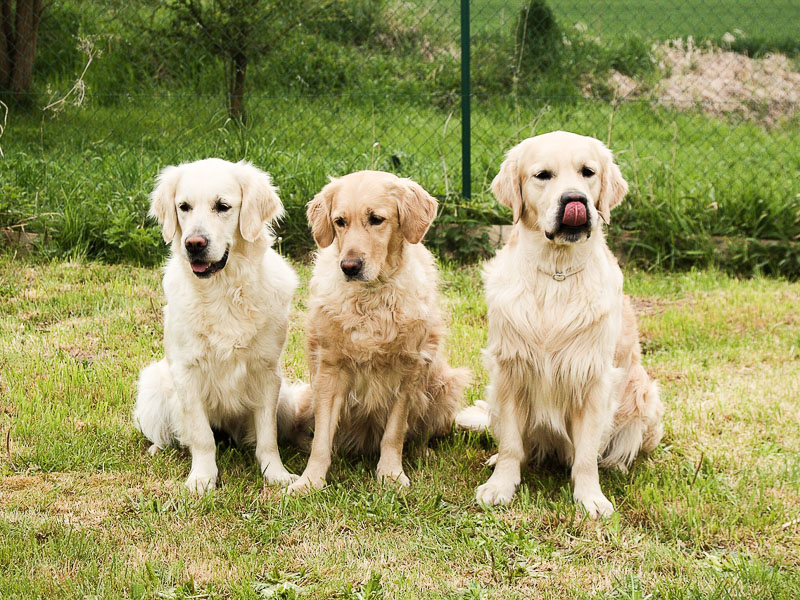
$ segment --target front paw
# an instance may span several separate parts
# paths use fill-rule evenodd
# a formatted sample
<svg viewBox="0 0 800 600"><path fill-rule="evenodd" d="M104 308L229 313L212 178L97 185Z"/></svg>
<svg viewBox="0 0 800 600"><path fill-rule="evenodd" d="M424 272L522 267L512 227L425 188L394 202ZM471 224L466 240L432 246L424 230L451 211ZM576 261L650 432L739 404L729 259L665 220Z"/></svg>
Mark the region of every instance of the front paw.
<svg viewBox="0 0 800 600"><path fill-rule="evenodd" d="M581 506L592 519L609 516L614 512L614 508L610 501L606 498L599 489L591 492L574 492L574 501Z"/></svg>
<svg viewBox="0 0 800 600"><path fill-rule="evenodd" d="M211 491L216 487L217 473L197 473L192 471L185 483L186 488L193 494L201 495Z"/></svg>
<svg viewBox="0 0 800 600"><path fill-rule="evenodd" d="M405 474L402 469L384 469L378 468L376 475L379 482L383 484L388 484L406 488L410 486L410 480Z"/></svg>
<svg viewBox="0 0 800 600"><path fill-rule="evenodd" d="M274 467L268 465L263 471L263 475L265 482L269 485L275 485L286 486L295 482L299 479L298 475L289 473L282 465Z"/></svg>
<svg viewBox="0 0 800 600"><path fill-rule="evenodd" d="M325 485L325 478L312 477L304 473L304 474L286 488L285 493L290 496L301 496L316 490L322 489Z"/></svg>
<svg viewBox="0 0 800 600"><path fill-rule="evenodd" d="M491 477L486 483L478 487L476 495L476 500L478 504L491 506L509 503L513 498L517 485L513 482L493 480Z"/></svg>

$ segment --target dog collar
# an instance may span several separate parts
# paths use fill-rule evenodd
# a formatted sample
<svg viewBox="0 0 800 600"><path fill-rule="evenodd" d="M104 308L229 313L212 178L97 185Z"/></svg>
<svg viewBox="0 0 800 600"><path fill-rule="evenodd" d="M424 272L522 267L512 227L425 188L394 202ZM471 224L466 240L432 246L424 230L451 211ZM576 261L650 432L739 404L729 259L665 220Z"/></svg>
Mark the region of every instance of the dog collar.
<svg viewBox="0 0 800 600"><path fill-rule="evenodd" d="M537 267L539 271L551 277L556 281L560 282L565 280L568 277L577 273L581 271L586 267L586 263L575 267L571 267L567 269L551 273L551 272L543 270L541 267Z"/></svg>

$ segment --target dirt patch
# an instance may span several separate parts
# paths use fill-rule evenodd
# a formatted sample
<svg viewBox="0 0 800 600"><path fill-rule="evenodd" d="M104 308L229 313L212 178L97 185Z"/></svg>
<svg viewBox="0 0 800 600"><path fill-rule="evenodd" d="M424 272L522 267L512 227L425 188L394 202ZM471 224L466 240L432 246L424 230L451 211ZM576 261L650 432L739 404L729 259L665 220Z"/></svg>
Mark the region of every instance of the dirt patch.
<svg viewBox="0 0 800 600"><path fill-rule="evenodd" d="M120 475L107 473L91 474L60 473L29 475L14 475L4 478L0 486L0 513L10 520L21 520L28 518L45 521L50 519L81 527L96 527L109 519L112 510L118 503L119 491L124 478Z"/></svg>
<svg viewBox="0 0 800 600"><path fill-rule="evenodd" d="M800 75L786 56L781 54L769 54L762 58L753 58L714 46L710 43L698 44L690 37L685 40L673 40L655 45L652 52L661 74L659 81L648 90L644 83L615 71L611 73L607 82L618 99L622 100L649 95L654 103L685 111L695 109L718 116L735 115L771 125L784 118L795 114L800 106Z"/></svg>
<svg viewBox="0 0 800 600"><path fill-rule="evenodd" d="M27 232L22 229L6 228L0 228L0 242L9 247L22 254L28 254L33 251L40 238L39 234Z"/></svg>
<svg viewBox="0 0 800 600"><path fill-rule="evenodd" d="M672 306L677 302L651 297L644 297L628 295L632 307L637 316L646 315L657 315L665 311L668 307Z"/></svg>
<svg viewBox="0 0 800 600"><path fill-rule="evenodd" d="M687 41L675 41L663 44L656 50L660 58L659 67L666 76L659 85L657 91L660 103L686 110L698 106L703 110L712 114L739 113L748 118L758 118L773 124L778 118L795 112L800 104L800 73L795 72L786 55L772 54L760 59L754 59L741 54L715 48L709 44L696 46L690 37Z"/></svg>

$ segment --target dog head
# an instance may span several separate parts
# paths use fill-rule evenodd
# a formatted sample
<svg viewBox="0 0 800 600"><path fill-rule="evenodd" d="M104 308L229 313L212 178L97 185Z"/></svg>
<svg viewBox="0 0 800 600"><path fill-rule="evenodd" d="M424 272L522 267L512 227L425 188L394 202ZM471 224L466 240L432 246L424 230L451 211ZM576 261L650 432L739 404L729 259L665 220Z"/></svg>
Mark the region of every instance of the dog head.
<svg viewBox="0 0 800 600"><path fill-rule="evenodd" d="M492 189L498 200L512 210L514 222L522 221L523 225L531 230L543 232L547 239L556 244L569 244L587 240L595 229L601 227L601 220L609 222L611 209L621 202L629 188L609 150L600 140L566 132L558 131L526 139L509 152L492 184Z"/></svg>
<svg viewBox="0 0 800 600"><path fill-rule="evenodd" d="M268 175L247 162L232 163L214 158L164 168L159 175L156 186L151 195L150 214L158 220L162 227L162 234L165 241L173 244L173 251L186 259L196 277L206 278L223 269L231 252L243 251L245 244L252 243L264 234L266 225L282 215L283 207Z"/></svg>
<svg viewBox="0 0 800 600"><path fill-rule="evenodd" d="M404 243L416 244L422 240L436 214L438 203L418 183L406 178L401 178L389 173L373 171L361 171L333 180L320 191L308 205L307 214L314 238L321 249L336 243L338 250L340 267L345 278L350 281L373 281L383 272L397 266Z"/></svg>

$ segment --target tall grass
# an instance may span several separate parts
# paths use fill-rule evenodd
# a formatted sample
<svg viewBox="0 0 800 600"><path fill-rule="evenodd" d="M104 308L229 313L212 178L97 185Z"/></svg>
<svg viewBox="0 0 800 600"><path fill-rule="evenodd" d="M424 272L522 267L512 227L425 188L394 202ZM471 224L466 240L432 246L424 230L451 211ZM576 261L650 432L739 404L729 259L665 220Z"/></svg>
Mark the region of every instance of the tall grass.
<svg viewBox="0 0 800 600"><path fill-rule="evenodd" d="M27 229L43 233L43 250L62 255L83 255L148 264L159 263L165 252L154 224L145 217L154 174L164 165L211 156L249 160L272 173L289 214L279 229L283 250L299 256L312 247L302 207L330 177L365 168L387 169L416 179L443 201L442 214L478 222L507 223L507 214L498 207L487 189L506 151L521 138L561 127L606 139L609 108L598 101L542 110L505 101L480 102L474 135L482 142L474 167L478 184L476 198L468 207L453 193L460 176L457 117L429 107L382 101L351 103L346 113L320 99L297 97L290 103L259 98L251 125L243 130L205 102L183 97L162 99L135 110L89 106L60 114L48 137L39 136L35 123L13 122L0 169L4 189L0 226L25 222ZM800 170L800 143L786 130L784 148L796 158L788 166L771 159L777 129L767 133L755 125L728 125L713 118L652 110L647 104L617 107L610 143L631 189L627 200L612 215L612 239L627 256L644 266L653 264L671 268L716 263L741 273L757 269L797 276L798 198L787 197L784 171ZM409 153L403 141L408 130L429 128L436 121L440 124ZM292 109L304 115L302 123L280 127L274 118ZM722 147L694 142L719 134L736 141ZM691 161L689 151L705 153L702 162ZM446 243L433 228L432 241ZM99 128L98 123L113 123L113 127ZM336 124L334 134L324 124ZM734 238L721 245L719 237Z"/></svg>

